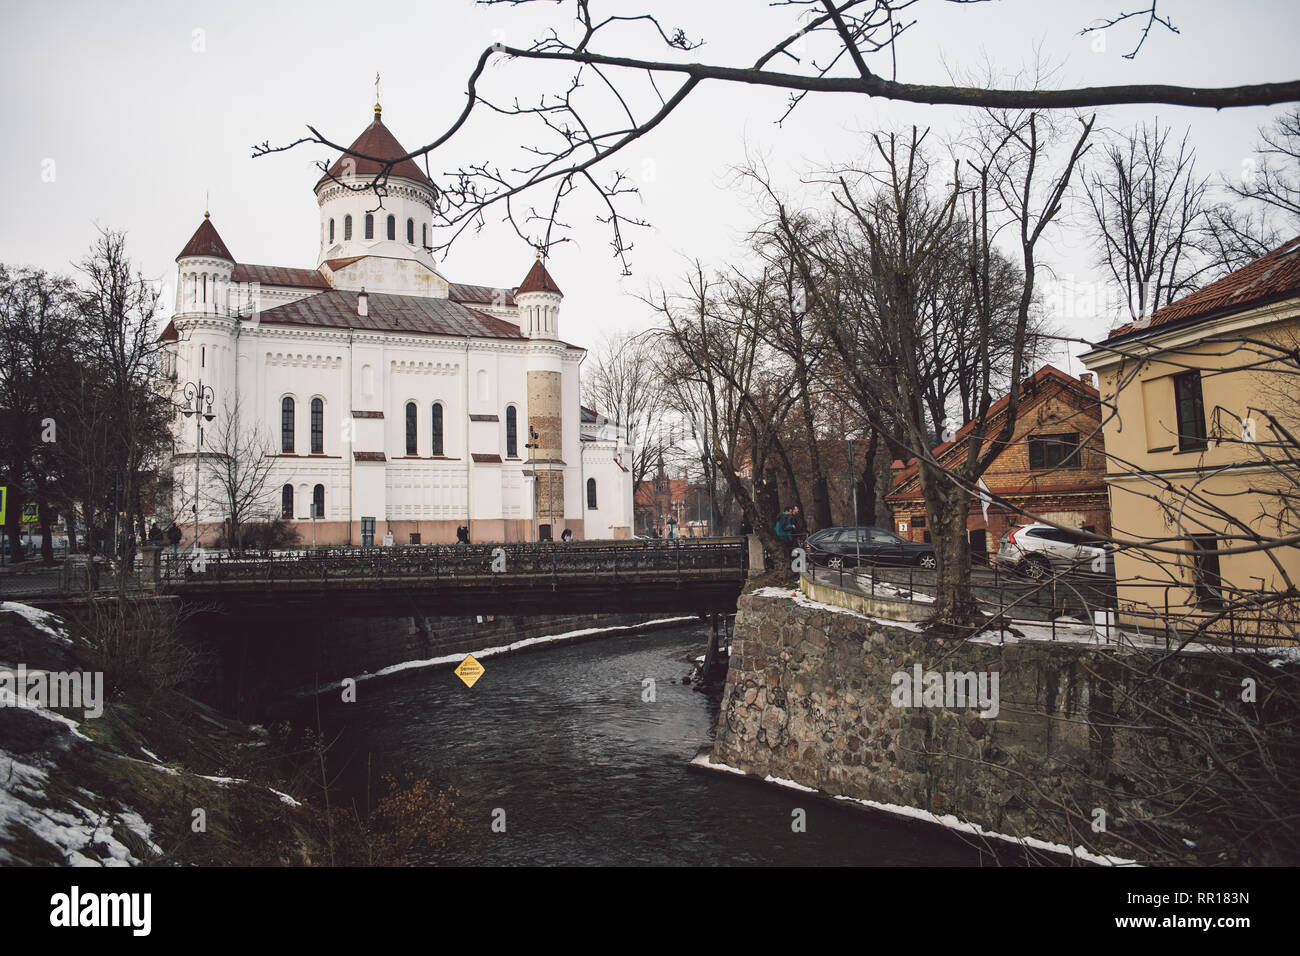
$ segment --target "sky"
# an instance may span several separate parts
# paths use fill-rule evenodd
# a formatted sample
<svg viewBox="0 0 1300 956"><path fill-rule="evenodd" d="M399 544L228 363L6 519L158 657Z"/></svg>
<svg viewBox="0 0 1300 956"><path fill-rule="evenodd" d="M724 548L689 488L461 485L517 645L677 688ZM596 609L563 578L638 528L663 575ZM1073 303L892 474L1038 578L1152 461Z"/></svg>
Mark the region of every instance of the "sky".
<svg viewBox="0 0 1300 956"><path fill-rule="evenodd" d="M350 143L370 121L379 71L385 124L408 149L435 139L463 108L467 78L482 50L494 42L523 46L552 27L570 32L572 4L484 5L468 0L356 3L178 2L4 2L0 57L4 78L0 262L68 271L93 243L97 226L127 231L129 251L145 276L172 285L176 256L207 210L238 262L315 267L319 236L315 163L338 155L314 143L255 160L253 143L289 143L311 124L332 141ZM651 224L633 232L632 276L623 276L593 202L579 200L563 216L571 242L555 246L548 267L565 293L560 334L591 349L609 332L648 328L654 315L638 297L676 284L693 259L721 269L742 255L745 232L756 221L751 201L728 172L748 154L762 156L780 187L797 196L808 169L861 158L870 132L918 125L953 135L972 114L959 108L890 103L848 94L810 96L782 123L786 92L706 82L658 128L610 161L641 189L628 211ZM1294 79L1299 6L1288 0L1235 3L1183 0L1160 5L1181 32L1154 29L1136 60L1124 59L1139 37L1133 23L1081 38L1080 28L1138 5L1115 0L1056 3L1003 0L971 5L919 0L897 50L899 80L934 83L987 64L1009 73L1040 60L1056 67L1056 86L1153 82L1213 86ZM799 25L798 9L755 0L592 0L597 15L650 13L706 43L688 59L743 67ZM1179 132L1188 127L1201 172L1239 177L1250 159L1257 131L1282 107L1217 111L1148 106L1107 109L1097 127L1122 129L1156 117ZM530 245L491 212L484 230L461 236L439 268L451 281L510 287L521 282L534 257ZM534 136L518 123L482 115L432 156L434 177L473 161L510 167ZM1081 207L1075 204L1039 255L1057 275L1096 287L1098 277ZM491 65L481 87L500 102L529 102L562 87L568 74L522 60ZM1074 335L1101 336L1115 317L1052 301L1058 325ZM671 58L639 28L623 28L600 52Z"/></svg>

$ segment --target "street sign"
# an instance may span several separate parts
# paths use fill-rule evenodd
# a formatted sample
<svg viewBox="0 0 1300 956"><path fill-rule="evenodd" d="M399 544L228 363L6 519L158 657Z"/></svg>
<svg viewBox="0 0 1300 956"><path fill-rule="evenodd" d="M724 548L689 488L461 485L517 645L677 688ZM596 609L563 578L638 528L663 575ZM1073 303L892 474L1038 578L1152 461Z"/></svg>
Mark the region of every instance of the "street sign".
<svg viewBox="0 0 1300 956"><path fill-rule="evenodd" d="M21 523L28 524L34 524L39 522L39 509L37 503L26 503L22 505L21 519Z"/></svg>
<svg viewBox="0 0 1300 956"><path fill-rule="evenodd" d="M454 672L468 687L472 687L485 671L482 665L471 655L467 655Z"/></svg>

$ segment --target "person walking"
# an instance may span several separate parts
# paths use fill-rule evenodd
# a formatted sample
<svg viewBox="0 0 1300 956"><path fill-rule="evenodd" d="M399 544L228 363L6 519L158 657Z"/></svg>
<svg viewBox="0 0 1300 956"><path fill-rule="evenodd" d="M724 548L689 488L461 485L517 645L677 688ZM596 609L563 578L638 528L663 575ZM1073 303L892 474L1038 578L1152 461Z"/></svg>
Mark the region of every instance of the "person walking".
<svg viewBox="0 0 1300 956"><path fill-rule="evenodd" d="M794 519L791 508L787 507L778 518L774 528L775 533L782 542L788 546L793 544L794 540Z"/></svg>
<svg viewBox="0 0 1300 956"><path fill-rule="evenodd" d="M172 556L175 557L177 553L179 543L183 537L182 533L174 521L173 521L168 528L166 532L166 538L170 544Z"/></svg>
<svg viewBox="0 0 1300 956"><path fill-rule="evenodd" d="M571 529L567 528L562 533L561 538L562 542L566 544L570 543L574 537Z"/></svg>

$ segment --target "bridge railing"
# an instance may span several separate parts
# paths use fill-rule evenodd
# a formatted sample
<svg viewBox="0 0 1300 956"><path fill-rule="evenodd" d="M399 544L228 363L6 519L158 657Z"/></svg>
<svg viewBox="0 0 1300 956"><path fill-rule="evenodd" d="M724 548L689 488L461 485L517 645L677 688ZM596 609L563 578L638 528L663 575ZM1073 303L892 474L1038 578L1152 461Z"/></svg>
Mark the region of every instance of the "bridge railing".
<svg viewBox="0 0 1300 956"><path fill-rule="evenodd" d="M647 572L671 572L688 576L702 571L741 570L745 563L744 539L727 539L675 539L663 541L441 545L359 548L324 548L271 553L211 551L162 555L159 575L162 585L207 582L288 582L403 578L448 579L471 577L520 578L635 575Z"/></svg>

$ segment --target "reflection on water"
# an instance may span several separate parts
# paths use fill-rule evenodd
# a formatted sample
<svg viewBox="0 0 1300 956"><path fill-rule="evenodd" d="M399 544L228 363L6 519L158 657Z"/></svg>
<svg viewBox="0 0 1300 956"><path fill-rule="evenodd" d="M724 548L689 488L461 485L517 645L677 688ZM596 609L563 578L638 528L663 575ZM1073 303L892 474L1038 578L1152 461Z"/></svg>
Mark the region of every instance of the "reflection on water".
<svg viewBox="0 0 1300 956"><path fill-rule="evenodd" d="M812 865L976 865L994 861L963 840L813 800L803 794L725 774L690 772L686 766L701 744L712 739L719 702L680 683L688 658L703 651L706 628L695 626L617 637L484 661L486 672L470 690L446 669L395 680L362 682L356 704L335 704L325 717L332 733L341 734L335 758L343 789L364 801L367 762L373 787L385 772L425 775L439 786L455 785L462 793L458 809L470 832L436 862L499 865L540 864L688 865L733 864ZM792 810L806 810L806 833L791 832ZM491 832L493 809L505 810L507 832ZM654 679L655 702L642 701L645 678Z"/></svg>

